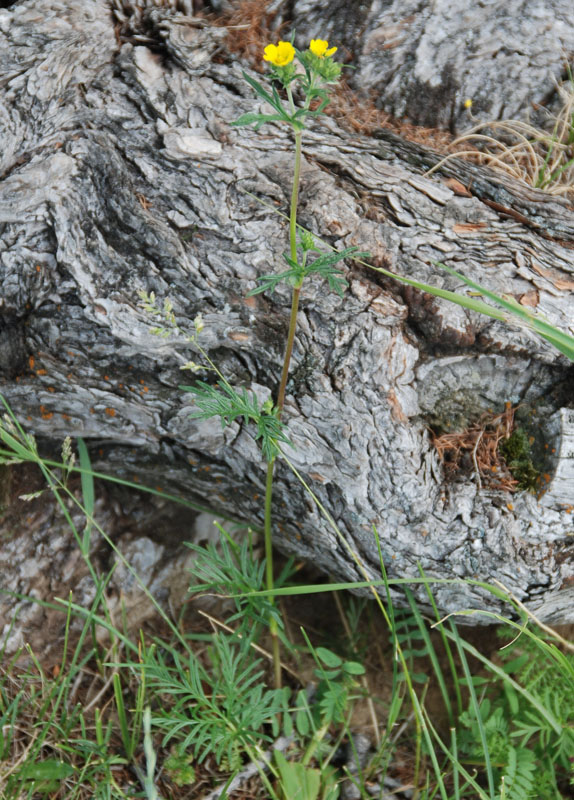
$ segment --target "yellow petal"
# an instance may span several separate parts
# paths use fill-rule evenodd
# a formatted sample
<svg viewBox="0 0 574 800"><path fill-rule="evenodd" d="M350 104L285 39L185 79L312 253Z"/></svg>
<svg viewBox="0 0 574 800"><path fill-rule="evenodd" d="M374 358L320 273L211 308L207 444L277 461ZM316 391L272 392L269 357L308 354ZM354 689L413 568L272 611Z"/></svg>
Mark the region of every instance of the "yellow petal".
<svg viewBox="0 0 574 800"><path fill-rule="evenodd" d="M277 54L277 46L273 44L268 44L264 49L264 54L263 59L272 63L275 61Z"/></svg>
<svg viewBox="0 0 574 800"><path fill-rule="evenodd" d="M291 62L295 55L295 49L289 42L279 41L277 45L270 44L265 47L263 59L271 63L275 66L284 66Z"/></svg>
<svg viewBox="0 0 574 800"><path fill-rule="evenodd" d="M325 52L325 57L329 57L333 55L337 50L339 48L335 47L332 47Z"/></svg>
<svg viewBox="0 0 574 800"><path fill-rule="evenodd" d="M278 61L277 66L284 66L291 62L294 58L295 54L295 50L293 46L290 42L280 41L277 46L278 54Z"/></svg>
<svg viewBox="0 0 574 800"><path fill-rule="evenodd" d="M328 47L328 41L319 39L311 40L309 48L313 54L321 58L324 56L326 51Z"/></svg>

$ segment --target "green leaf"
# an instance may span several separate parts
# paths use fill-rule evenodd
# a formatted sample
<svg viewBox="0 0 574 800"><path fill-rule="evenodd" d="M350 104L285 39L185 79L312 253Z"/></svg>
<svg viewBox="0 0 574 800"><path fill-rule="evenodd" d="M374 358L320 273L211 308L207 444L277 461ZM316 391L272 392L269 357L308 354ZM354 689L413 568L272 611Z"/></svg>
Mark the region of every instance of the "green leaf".
<svg viewBox="0 0 574 800"><path fill-rule="evenodd" d="M219 416L223 428L242 416L245 423L251 421L256 423L257 429L255 436L256 441L260 439L263 456L269 461L279 453L279 442L293 446L291 441L286 432L286 428L279 418L277 408L260 409L257 397L253 392L249 393L243 388L238 392L222 379L215 387L203 381L199 381L193 386L182 386L178 388L196 395L196 405L200 410L190 416L194 419L207 419Z"/></svg>
<svg viewBox="0 0 574 800"><path fill-rule="evenodd" d="M505 298L500 296L468 278L462 274L440 262L432 262L452 275L457 277L470 287L476 290L503 308L512 316L517 318L530 329L546 340L571 360L574 361L574 337L558 329L540 317L535 315L528 311L513 298ZM502 318L507 322L512 321L506 313ZM488 316L495 316L491 312Z"/></svg>
<svg viewBox="0 0 574 800"><path fill-rule="evenodd" d="M348 696L347 687L338 683L331 683L321 699L319 704L322 716L326 723L340 723L344 718L347 710Z"/></svg>
<svg viewBox="0 0 574 800"><path fill-rule="evenodd" d="M310 712L306 694L304 690L300 690L297 695L297 709L295 715L295 722L298 733L301 737L305 738L309 735L310 729Z"/></svg>
<svg viewBox="0 0 574 800"><path fill-rule="evenodd" d="M278 113L271 115L266 115L253 112L249 112L243 115L231 125L245 125L255 123L257 131L265 122L276 121L283 121L293 125L294 128L299 129L303 126L291 115L285 109L275 86L272 86L272 94L265 90L263 86L243 71L243 76L259 97L269 104Z"/></svg>
<svg viewBox="0 0 574 800"><path fill-rule="evenodd" d="M329 681L338 679L341 675L341 669L339 668L334 669L330 670L326 670L324 667L320 667L315 671L318 677L325 681Z"/></svg>
<svg viewBox="0 0 574 800"><path fill-rule="evenodd" d="M305 276L314 274L318 274L326 280L330 289L334 291L341 297L348 284L340 270L335 269L334 265L348 257L359 258L368 258L369 254L364 252L359 254L356 247L352 247L336 253L321 254L311 263L305 267Z"/></svg>
<svg viewBox="0 0 574 800"><path fill-rule="evenodd" d="M282 715L283 719L283 735L288 738L292 737L294 733L294 728L293 721L292 717L290 713L285 713ZM277 720L277 716L272 719Z"/></svg>
<svg viewBox="0 0 574 800"><path fill-rule="evenodd" d="M322 647L317 647L315 651L318 657L327 667L334 668L342 666L343 661L338 655L327 649Z"/></svg>
<svg viewBox="0 0 574 800"><path fill-rule="evenodd" d="M316 800L319 794L321 779L321 774L319 770L307 767L301 763L289 762L281 752L277 750L273 752L280 775L280 779L282 794L285 800Z"/></svg>
<svg viewBox="0 0 574 800"><path fill-rule="evenodd" d="M261 123L266 121L271 118L277 118L277 115L267 115L259 113L251 112L242 115L236 120L231 123L234 126L242 126L249 125L255 123Z"/></svg>
<svg viewBox="0 0 574 800"><path fill-rule="evenodd" d="M344 663L342 668L345 673L353 675L361 675L365 674L365 669L361 663L351 661Z"/></svg>
<svg viewBox="0 0 574 800"><path fill-rule="evenodd" d="M295 717L295 721L296 727L298 732L301 737L306 738L310 731L310 722L308 712L305 710L299 709L296 713Z"/></svg>
<svg viewBox="0 0 574 800"><path fill-rule="evenodd" d="M429 682L429 676L424 673L409 672L410 678L413 683L417 683L423 685ZM403 682L406 680L406 676L404 674L400 674L397 679L398 681Z"/></svg>
<svg viewBox="0 0 574 800"><path fill-rule="evenodd" d="M247 83L253 88L257 95L267 102L278 111L283 111L281 104L265 90L261 84L251 77L243 70L243 76ZM276 95L277 99L278 95Z"/></svg>
<svg viewBox="0 0 574 800"><path fill-rule="evenodd" d="M325 269L333 266L337 263L347 258L351 257L355 259L362 259L369 258L370 254L366 252L358 252L357 247L349 247L339 252L322 254L306 267L310 274L315 272L322 274Z"/></svg>
<svg viewBox="0 0 574 800"><path fill-rule="evenodd" d="M86 514L86 526L82 538L82 549L84 554L89 554L90 540L95 503L95 493L93 476L90 457L85 443L82 438L77 438L77 444L80 467L82 468L81 477L81 483L84 507Z"/></svg>
<svg viewBox="0 0 574 800"><path fill-rule="evenodd" d="M46 759L44 761L25 765L17 774L18 780L45 781L61 781L71 776L74 772L74 768L70 765L56 759Z"/></svg>
<svg viewBox="0 0 574 800"><path fill-rule="evenodd" d="M503 687L504 694L507 700L509 708L514 718L518 715L520 709L520 705L519 698L517 692L513 688L513 687L505 683Z"/></svg>
<svg viewBox="0 0 574 800"><path fill-rule="evenodd" d="M279 121L291 121L283 114L275 114L271 115L257 114L246 114L231 124L236 126L247 125L255 121L255 130L258 131L266 122ZM252 119L249 121L245 121L244 117L256 117L259 119Z"/></svg>
<svg viewBox="0 0 574 800"><path fill-rule="evenodd" d="M268 290L272 293L280 282L296 276L296 272L292 269L280 273L263 275L258 278L260 285L249 292L247 296L253 296L264 292Z"/></svg>
<svg viewBox="0 0 574 800"><path fill-rule="evenodd" d="M504 672L511 674L520 672L523 667L528 663L532 656L528 653L524 653L507 662L503 666Z"/></svg>
<svg viewBox="0 0 574 800"><path fill-rule="evenodd" d="M21 443L21 442L2 427L0 422L0 438L14 453L18 457L25 461L30 459L33 454L32 450Z"/></svg>
<svg viewBox="0 0 574 800"><path fill-rule="evenodd" d="M316 273L328 281L329 288L341 296L348 285L343 276L343 272L334 268L335 264L348 257L368 257L369 253L357 253L357 247L351 247L337 253L327 253L319 255L314 261L308 264L304 262L300 263L290 257L289 253L284 253L283 257L290 269L280 273L263 275L257 280L261 283L257 288L251 291L248 296L256 295L268 290L273 292L281 281L287 281L293 286L300 286L305 278ZM304 252L310 252L310 249L303 246Z"/></svg>
<svg viewBox="0 0 574 800"><path fill-rule="evenodd" d="M272 91L274 103L273 104L275 108L280 109L284 112L283 106L275 84L272 82Z"/></svg>

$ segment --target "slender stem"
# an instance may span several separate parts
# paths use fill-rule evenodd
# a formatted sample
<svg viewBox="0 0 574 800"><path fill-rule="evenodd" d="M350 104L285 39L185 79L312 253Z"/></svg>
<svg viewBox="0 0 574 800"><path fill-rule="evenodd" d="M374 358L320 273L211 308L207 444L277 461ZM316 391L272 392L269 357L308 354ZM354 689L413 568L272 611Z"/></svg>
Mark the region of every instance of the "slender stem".
<svg viewBox="0 0 574 800"><path fill-rule="evenodd" d="M290 254L293 261L297 261L296 221L297 219L297 209L299 186L301 163L302 139L302 131L296 131L295 136L295 161L293 185L291 198L290 215Z"/></svg>
<svg viewBox="0 0 574 800"><path fill-rule="evenodd" d="M295 131L295 160L294 175L290 211L290 256L293 261L297 261L297 210L301 163L302 143L302 131ZM290 321L280 385L276 404L281 414L284 404L286 387L292 353L297 322L297 316L301 286L296 286L293 291Z"/></svg>
<svg viewBox="0 0 574 800"><path fill-rule="evenodd" d="M273 548L272 543L272 529L271 525L272 521L272 493L275 457L268 462L266 484L264 529L266 568L266 586L269 591L273 591L274 586ZM281 688L282 682L280 648L280 644L278 636L278 626L275 618L271 617L269 624L272 645L272 649L274 676L274 684L276 689ZM275 601L273 595L271 595L270 600L273 605Z"/></svg>
<svg viewBox="0 0 574 800"><path fill-rule="evenodd" d="M293 291L292 300L290 321L283 366L279 390L278 391L276 406L279 410L279 416L282 413L285 399L286 387L289 371L290 362L293 349L301 287L296 287Z"/></svg>
<svg viewBox="0 0 574 800"><path fill-rule="evenodd" d="M266 584L268 591L273 591L274 585L273 551L272 544L272 498L275 457L268 462L266 485L264 531L266 562ZM296 286L293 290L290 319L280 384L276 404L280 418L284 405L286 388L295 335L301 286ZM295 162L293 184L290 209L290 253L292 261L297 261L297 209L302 147L302 131L295 131ZM271 617L270 624L274 671L274 683L276 688L281 688L281 671L280 648L277 623L275 619ZM293 102L290 90L288 88L288 98L293 107ZM270 601L274 603L273 594Z"/></svg>
<svg viewBox="0 0 574 800"><path fill-rule="evenodd" d="M325 737L331 724L327 722L320 728L316 730L302 758L301 763L304 766L308 766L318 747Z"/></svg>

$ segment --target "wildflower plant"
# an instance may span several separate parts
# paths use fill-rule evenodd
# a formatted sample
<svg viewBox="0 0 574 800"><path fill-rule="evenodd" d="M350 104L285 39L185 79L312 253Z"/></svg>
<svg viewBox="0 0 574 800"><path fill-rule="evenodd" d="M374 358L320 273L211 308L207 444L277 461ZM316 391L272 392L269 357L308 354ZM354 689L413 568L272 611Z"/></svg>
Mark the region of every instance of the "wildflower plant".
<svg viewBox="0 0 574 800"><path fill-rule="evenodd" d="M266 587L272 594L274 586L271 515L274 465L282 444L292 445L281 420L295 335L300 294L305 278L316 274L326 281L330 289L342 295L347 286L343 272L335 266L348 257L367 257L367 253L358 253L354 246L339 252L320 252L313 235L305 230L297 237L297 210L302 152L302 139L306 120L319 117L329 102L328 87L338 82L343 66L332 58L337 50L325 40L313 39L306 51L298 51L291 42L283 41L265 46L262 59L270 65L270 88L266 88L244 71L244 77L259 98L271 108L271 112L247 112L232 124L239 126L254 125L257 131L266 123L286 123L293 129L295 144L294 170L289 219L289 251L283 255L288 269L278 273L263 275L251 295L274 290L282 280L292 287L292 296L290 320L279 387L275 401L269 399L261 405L255 394L244 389L237 390L230 385L199 343L199 337L204 324L200 314L194 321L194 331L191 335L179 328L171 301L164 299L163 308L159 308L154 293L139 292L143 309L163 322L151 330L158 336L166 337L176 332L184 336L191 346L201 354L204 364L188 361L181 368L196 372L206 369L217 374L220 379L214 384L203 380L192 386L180 386L184 390L194 394L198 411L193 416L198 419L219 418L223 427L239 419L256 426L255 440L260 441L262 454L267 464L264 522ZM277 688L281 687L281 667L279 647L279 625L276 613L270 611L268 621L272 639L275 682ZM273 609L274 599L271 593L270 604Z"/></svg>
<svg viewBox="0 0 574 800"><path fill-rule="evenodd" d="M188 361L180 367L195 373L203 370L217 374L217 381L201 380L194 385L179 387L195 395L196 408L195 419L219 418L223 427L240 420L255 427L255 439L259 442L267 468L264 514L265 570L266 593L269 598L268 623L272 641L275 687L281 687L280 634L280 618L274 606L275 589L272 542L272 503L275 460L280 454L305 488L360 568L360 563L333 521L282 450L281 445L291 444L282 417L295 335L301 291L306 278L314 275L326 281L330 289L341 295L347 286L343 272L336 266L347 257L361 263L369 255L351 247L337 253L330 245L297 224L297 213L302 153L302 141L306 126L320 117L329 102L329 90L340 78L343 65L333 59L338 49L322 39L313 39L305 51L298 50L291 40L265 46L262 58L270 66L266 86L244 71L244 78L261 102L258 109L243 114L233 124L238 127L253 125L257 132L265 124L287 124L294 133L294 164L289 213L289 246L283 257L287 270L261 275L251 295L275 290L282 281L292 288L290 318L279 385L276 395L262 404L253 392L231 386L200 344L199 339L204 323L200 314L195 318L193 334L188 334L179 327L170 300L164 301L163 308L158 308L154 295L140 294L144 308L163 322L153 330L158 336L167 336L174 331L184 336L203 359L202 363ZM516 319L542 336L568 357L574 359L574 337L559 331L505 297L500 297L446 266L441 267L502 308L497 309L476 298L433 287L365 263L375 271L498 320L509 321ZM414 697L411 686L408 693Z"/></svg>
<svg viewBox="0 0 574 800"><path fill-rule="evenodd" d="M313 39L306 51L297 51L292 42L280 41L276 44L269 44L264 50L263 59L270 64L271 92L244 71L243 75L258 97L271 107L273 113L251 112L243 115L233 123L237 126L254 125L257 131L266 123L284 122L292 127L295 143L294 172L289 215L289 252L283 256L289 268L281 273L264 275L259 280L259 286L250 293L254 295L268 290L272 292L282 280L292 287L291 313L281 377L275 405L277 422L281 420L294 341L301 288L306 277L317 274L327 281L329 288L341 295L347 285L342 273L335 265L349 257L368 256L357 252L357 248L349 248L337 253L321 253L311 233L305 231L297 238L297 210L302 150L302 137L307 119L319 117L329 102L328 87L337 83L341 75L343 65L332 58L338 50L325 40ZM267 589L272 590L274 585L273 572L271 513L274 467L276 454L268 458L264 521ZM270 617L270 630L272 638L275 676L275 686L281 686L281 672L277 623L274 617ZM294 92L302 97L302 104L297 107ZM279 93L284 92L286 104Z"/></svg>
<svg viewBox="0 0 574 800"><path fill-rule="evenodd" d="M243 76L259 97L270 105L275 110L274 114L247 112L232 124L238 126L255 124L257 130L267 122L282 121L291 124L296 132L304 130L304 117L317 117L322 113L329 101L327 86L338 83L343 65L332 60L337 47L328 48L328 42L321 40L311 40L309 49L303 52L299 51L289 42L283 41L265 46L263 59L271 65L270 77L272 81L271 93L244 71ZM297 87L302 91L304 98L303 105L297 109L293 96L293 87ZM278 86L285 90L287 99L287 108L283 103L278 90ZM319 98L320 102L316 108L311 109L311 104ZM297 70L296 61L302 66L303 72Z"/></svg>

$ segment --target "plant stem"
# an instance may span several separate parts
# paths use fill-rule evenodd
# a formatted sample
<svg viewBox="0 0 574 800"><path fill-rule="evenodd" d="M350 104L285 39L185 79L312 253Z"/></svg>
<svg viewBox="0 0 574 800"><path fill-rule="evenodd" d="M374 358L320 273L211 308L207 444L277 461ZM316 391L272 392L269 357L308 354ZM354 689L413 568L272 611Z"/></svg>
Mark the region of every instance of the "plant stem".
<svg viewBox="0 0 574 800"><path fill-rule="evenodd" d="M293 289L290 321L280 385L277 398L276 406L279 410L280 414L282 413L285 399L285 395L291 357L293 349L301 287L297 287Z"/></svg>
<svg viewBox="0 0 574 800"><path fill-rule="evenodd" d="M295 131L295 160L293 184L292 190L290 212L290 254L293 261L297 261L296 221L297 219L297 209L299 186L301 162L302 136L302 131Z"/></svg>
<svg viewBox="0 0 574 800"><path fill-rule="evenodd" d="M302 131L295 131L295 162L293 184L290 209L290 256L293 261L297 261L297 210L301 163L302 141ZM301 286L300 285L293 288L292 302L289 327L280 385L276 404L281 415L284 404L286 387L295 334Z"/></svg>
<svg viewBox="0 0 574 800"><path fill-rule="evenodd" d="M274 590L274 579L272 533L272 498L275 457L268 462L266 485L264 529L266 564L266 587L269 592ZM294 343L301 286L296 286L293 290L290 319L280 384L276 404L280 417L283 409L290 363ZM296 237L297 227L297 209L301 162L302 140L302 131L295 131L295 162L293 184L290 209L290 254L293 261L297 261L297 241ZM269 625L272 644L275 688L281 688L281 672L280 645L276 620L272 618ZM288 89L289 100L293 106L291 93ZM270 600L274 604L274 598L271 594Z"/></svg>
<svg viewBox="0 0 574 800"><path fill-rule="evenodd" d="M271 517L272 494L275 457L268 462L266 484L264 529L266 568L266 586L267 590L272 591L274 587L274 578ZM280 645L278 634L278 628L276 619L271 617L269 624L272 646L273 665L274 675L274 685L276 689L281 688L282 682L281 668ZM269 601L274 605L274 598L272 594Z"/></svg>

